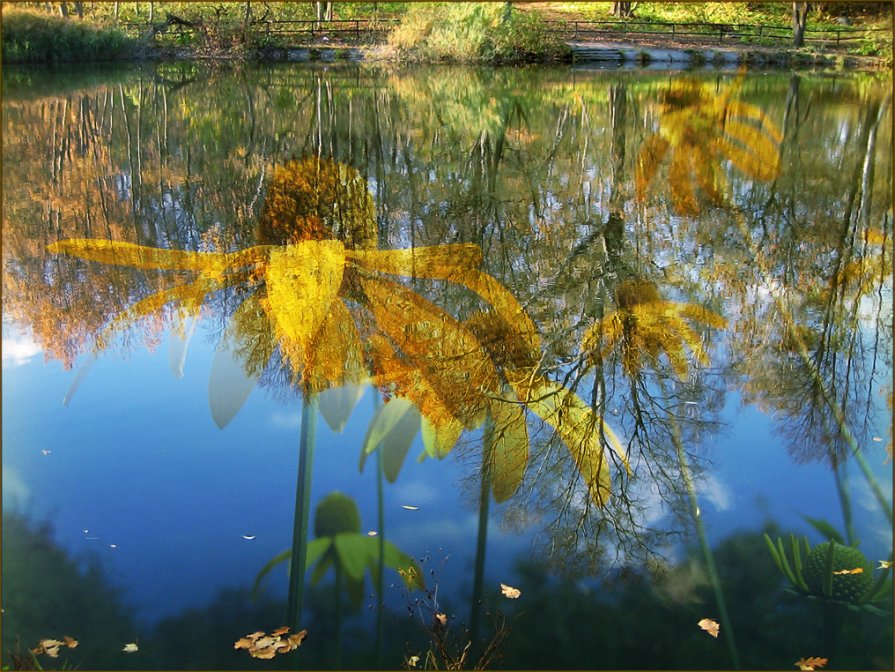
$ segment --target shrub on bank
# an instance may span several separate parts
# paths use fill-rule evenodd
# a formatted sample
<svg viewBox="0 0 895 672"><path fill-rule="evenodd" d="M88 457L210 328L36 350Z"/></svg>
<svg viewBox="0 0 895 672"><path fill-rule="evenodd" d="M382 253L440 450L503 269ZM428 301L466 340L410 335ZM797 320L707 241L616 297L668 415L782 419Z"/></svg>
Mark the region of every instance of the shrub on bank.
<svg viewBox="0 0 895 672"><path fill-rule="evenodd" d="M100 27L88 21L54 16L49 14L18 9L6 9L2 15L2 57L4 63L68 62L121 59L131 56L136 52L136 42L117 29Z"/></svg>
<svg viewBox="0 0 895 672"><path fill-rule="evenodd" d="M511 62L560 58L566 54L567 49L563 42L550 32L537 13L507 7L506 3L422 3L411 5L397 28L390 34L388 44L394 56L414 60L465 62Z"/></svg>

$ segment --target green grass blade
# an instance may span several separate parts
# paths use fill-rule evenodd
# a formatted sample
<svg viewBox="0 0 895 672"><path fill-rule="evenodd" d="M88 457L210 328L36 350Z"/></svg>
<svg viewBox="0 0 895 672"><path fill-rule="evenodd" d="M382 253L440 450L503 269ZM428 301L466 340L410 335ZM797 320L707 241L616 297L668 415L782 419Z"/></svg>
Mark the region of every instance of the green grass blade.
<svg viewBox="0 0 895 672"><path fill-rule="evenodd" d="M803 577L802 568L803 567L799 545L799 540L794 534L790 534L790 539L793 555L794 574L797 581L797 585L802 591L809 592L807 584Z"/></svg>
<svg viewBox="0 0 895 672"><path fill-rule="evenodd" d="M262 581L267 574L277 565L290 559L291 555L291 548L289 548L276 555L264 565L257 575L252 588L252 599L256 598Z"/></svg>
<svg viewBox="0 0 895 672"><path fill-rule="evenodd" d="M781 560L778 552L773 542L767 533L764 533L763 537L770 553L777 567L780 572L784 572Z"/></svg>
<svg viewBox="0 0 895 672"><path fill-rule="evenodd" d="M783 545L782 539L778 537L777 542L777 549L779 553L782 565L782 568L784 573L793 585L798 586L795 576L789 564Z"/></svg>

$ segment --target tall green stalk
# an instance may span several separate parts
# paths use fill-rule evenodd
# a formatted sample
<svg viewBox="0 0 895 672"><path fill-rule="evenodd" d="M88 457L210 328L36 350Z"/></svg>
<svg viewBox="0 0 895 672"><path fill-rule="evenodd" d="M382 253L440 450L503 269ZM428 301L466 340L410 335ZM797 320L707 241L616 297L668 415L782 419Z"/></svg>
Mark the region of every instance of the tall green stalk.
<svg viewBox="0 0 895 672"><path fill-rule="evenodd" d="M342 599L342 569L337 561L334 565L335 577L334 589L335 629L335 644L334 669L341 669L342 665Z"/></svg>
<svg viewBox="0 0 895 672"><path fill-rule="evenodd" d="M483 437L483 448L477 541L469 634L469 638L475 646L480 625L481 608L483 599L483 585L488 529L491 481L491 438L493 426L493 421L489 413L486 419Z"/></svg>
<svg viewBox="0 0 895 672"><path fill-rule="evenodd" d="M287 621L293 632L299 632L303 602L308 540L311 479L318 402L315 396L304 394L302 404L299 456L293 536L291 557L287 615Z"/></svg>
<svg viewBox="0 0 895 672"><path fill-rule="evenodd" d="M382 450L377 451L377 515L378 549L378 561L375 574L375 591L377 598L376 623L376 637L375 656L377 670L382 668L382 649L384 621L383 616L384 584L385 542L384 517ZM378 396L374 395L374 403L378 408Z"/></svg>
<svg viewBox="0 0 895 672"><path fill-rule="evenodd" d="M687 462L679 427L675 419L671 418L671 434L675 449L683 482L687 493L692 517L717 606L720 618L724 628L724 636L734 669L740 669L740 663L732 626L729 616L720 580L698 506L697 496L690 469Z"/></svg>

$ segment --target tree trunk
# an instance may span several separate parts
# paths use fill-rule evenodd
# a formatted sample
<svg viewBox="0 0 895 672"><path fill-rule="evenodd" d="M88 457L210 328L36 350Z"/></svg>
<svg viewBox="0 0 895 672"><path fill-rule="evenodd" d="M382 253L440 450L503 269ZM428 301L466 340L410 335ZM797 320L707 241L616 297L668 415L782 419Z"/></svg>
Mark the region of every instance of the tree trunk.
<svg viewBox="0 0 895 672"><path fill-rule="evenodd" d="M252 18L252 11L251 2L248 0L245 3L244 11L243 26L242 30L243 34L243 43L246 44L249 38L249 34Z"/></svg>
<svg viewBox="0 0 895 672"><path fill-rule="evenodd" d="M613 2L612 11L612 15L618 18L630 18L633 14L637 3L631 2Z"/></svg>
<svg viewBox="0 0 895 672"><path fill-rule="evenodd" d="M807 2L793 2L793 43L794 47L801 47L804 43L804 33L806 28L809 5Z"/></svg>
<svg viewBox="0 0 895 672"><path fill-rule="evenodd" d="M326 7L325 8L325 21L333 21L333 3L334 2L330 1L325 3Z"/></svg>
<svg viewBox="0 0 895 672"><path fill-rule="evenodd" d="M84 11L83 2L75 2L74 4L76 13L77 13L79 20L83 20L84 15Z"/></svg>
<svg viewBox="0 0 895 672"><path fill-rule="evenodd" d="M154 19L154 2L149 2L149 14L148 19L149 23L152 23Z"/></svg>
<svg viewBox="0 0 895 672"><path fill-rule="evenodd" d="M60 2L59 8L60 12L60 16L64 17L68 17L69 13L68 9L67 2Z"/></svg>
<svg viewBox="0 0 895 672"><path fill-rule="evenodd" d="M119 22L119 18L120 2L116 1L114 4L114 20L116 24Z"/></svg>

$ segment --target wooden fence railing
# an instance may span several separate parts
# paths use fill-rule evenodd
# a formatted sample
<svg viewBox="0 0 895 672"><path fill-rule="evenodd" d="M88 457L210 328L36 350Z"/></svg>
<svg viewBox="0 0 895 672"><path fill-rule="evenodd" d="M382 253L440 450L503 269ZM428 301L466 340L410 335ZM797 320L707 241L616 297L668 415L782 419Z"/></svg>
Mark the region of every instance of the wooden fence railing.
<svg viewBox="0 0 895 672"><path fill-rule="evenodd" d="M782 43L793 41L793 30L791 26L746 24L690 23L662 23L631 20L621 21L615 20L593 21L571 20L551 20L546 22L550 30L572 40L611 36L628 38L638 36L660 36L680 41L710 41L718 44L740 42L760 43L764 41ZM822 44L835 47L845 46L868 39L892 38L892 31L885 28L859 28L844 26L832 28L807 28L804 37L806 44Z"/></svg>
<svg viewBox="0 0 895 672"><path fill-rule="evenodd" d="M252 34L256 37L274 38L287 42L292 39L302 40L307 39L312 41L327 37L332 39L349 38L359 40L363 37L380 37L390 31L400 20L392 18L381 18L377 19L337 19L329 21L303 20L273 20L253 21L250 26ZM118 26L130 35L142 35L153 28L153 24L145 23L123 23ZM214 30L225 30L233 32L241 29L242 23L230 21L213 24L204 24L204 28ZM199 29L199 25L189 26L181 23L173 26L172 31L178 34L196 33Z"/></svg>
<svg viewBox="0 0 895 672"><path fill-rule="evenodd" d="M575 41L590 38L610 37L630 39L639 36L663 37L685 42L710 42L719 44L743 42L761 44L766 42L776 44L792 43L793 31L791 26L746 24L690 23L666 23L629 20L547 20L548 29L566 39ZM282 43L316 41L326 37L330 39L380 39L400 21L397 17L372 19L347 19L327 21L305 20L272 20L256 21L251 24L252 35L274 39ZM834 47L850 46L867 39L892 41L892 31L885 28L858 28L843 26L832 28L807 28L804 38L806 43ZM143 35L154 26L147 23L124 23L119 26L131 35ZM205 26L233 31L242 27L238 21ZM195 32L197 28L177 24L173 31L179 34Z"/></svg>

